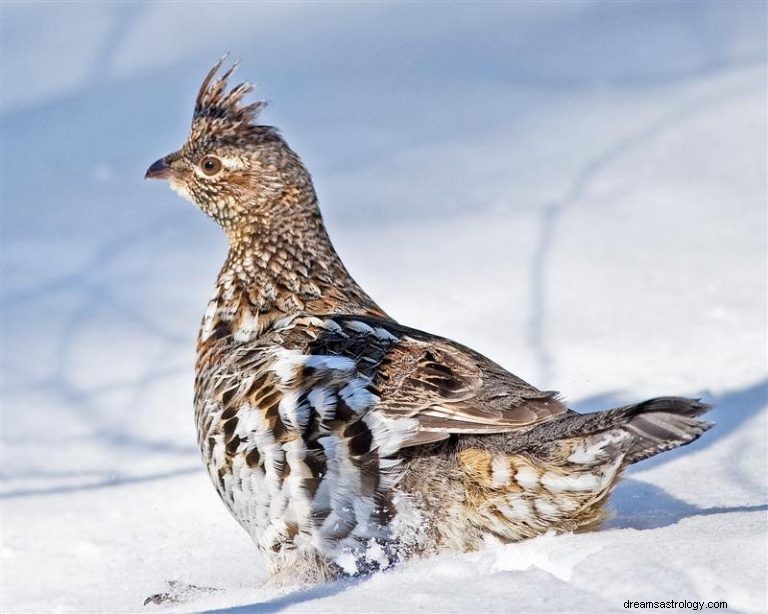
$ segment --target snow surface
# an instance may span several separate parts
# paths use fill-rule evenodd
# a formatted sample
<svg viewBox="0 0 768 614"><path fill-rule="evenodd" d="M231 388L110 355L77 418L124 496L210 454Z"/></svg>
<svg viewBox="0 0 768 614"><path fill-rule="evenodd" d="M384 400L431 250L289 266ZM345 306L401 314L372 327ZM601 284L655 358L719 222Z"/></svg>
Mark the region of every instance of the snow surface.
<svg viewBox="0 0 768 614"><path fill-rule="evenodd" d="M276 611L623 611L624 600L726 600L731 611L766 611L766 436L766 5L761 2L422 4L2 3L2 612ZM271 586L266 580L254 547L221 505L198 460L191 405L194 336L226 247L220 230L164 186L142 182L144 168L184 140L196 89L204 72L226 49L243 60L242 76L259 82L261 95L273 101L264 119L279 126L313 172L331 235L354 276L399 320L470 344L540 387L557 387L581 410L605 408L659 394L699 395L714 403L717 427L691 446L633 467L613 497L614 519L598 533L556 536L421 561L373 577L308 588ZM176 606L142 606L145 597L166 590L170 580L220 590L190 593Z"/></svg>

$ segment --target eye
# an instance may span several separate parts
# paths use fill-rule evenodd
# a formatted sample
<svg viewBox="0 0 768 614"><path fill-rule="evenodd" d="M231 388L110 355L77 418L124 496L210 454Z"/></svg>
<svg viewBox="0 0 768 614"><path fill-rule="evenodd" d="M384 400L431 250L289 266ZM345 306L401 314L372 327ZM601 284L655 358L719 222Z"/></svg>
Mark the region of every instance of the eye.
<svg viewBox="0 0 768 614"><path fill-rule="evenodd" d="M206 155L199 161L199 166L205 175L209 176L213 176L220 172L222 168L222 164L219 158L211 155Z"/></svg>

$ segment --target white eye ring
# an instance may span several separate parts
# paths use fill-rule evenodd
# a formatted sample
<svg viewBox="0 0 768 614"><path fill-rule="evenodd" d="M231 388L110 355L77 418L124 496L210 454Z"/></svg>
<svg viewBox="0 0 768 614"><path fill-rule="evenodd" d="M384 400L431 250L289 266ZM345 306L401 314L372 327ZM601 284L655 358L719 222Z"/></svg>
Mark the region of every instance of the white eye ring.
<svg viewBox="0 0 768 614"><path fill-rule="evenodd" d="M222 170L223 166L221 161L218 157L211 155L204 155L201 159L198 165L203 174L209 177L212 177L216 175Z"/></svg>

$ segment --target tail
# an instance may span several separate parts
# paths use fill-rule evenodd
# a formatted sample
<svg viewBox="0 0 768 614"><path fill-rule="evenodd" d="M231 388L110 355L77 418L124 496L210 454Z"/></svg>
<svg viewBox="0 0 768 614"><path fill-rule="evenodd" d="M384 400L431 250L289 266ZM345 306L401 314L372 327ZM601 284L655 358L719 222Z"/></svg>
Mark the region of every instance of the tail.
<svg viewBox="0 0 768 614"><path fill-rule="evenodd" d="M596 528L606 516L604 505L627 465L694 441L712 425L699 419L710 407L700 401L674 397L650 399L642 403L601 412L582 414L570 411L561 417L538 425L523 433L464 437L457 460L466 477L465 484L468 490L466 519L476 513L477 523L505 541L514 541L553 530L560 532ZM490 509L487 516L480 516L477 509ZM498 446L500 437L505 437L501 455Z"/></svg>
<svg viewBox="0 0 768 614"><path fill-rule="evenodd" d="M659 397L636 404L605 411L583 414L573 412L560 419L537 426L517 440L517 446L526 447L526 440L538 442L551 441L587 436L612 431L620 430L632 434L632 440L624 458L627 463L634 463L675 448L691 443L714 425L710 422L703 421L697 418L712 408L700 400L677 397Z"/></svg>
<svg viewBox="0 0 768 614"><path fill-rule="evenodd" d="M676 397L660 397L632 406L613 411L624 411L628 419L624 428L634 435L634 441L625 458L630 463L638 462L662 452L686 445L697 439L706 431L712 427L715 423L698 420L699 416L711 409L709 405L703 403L699 400L687 399Z"/></svg>

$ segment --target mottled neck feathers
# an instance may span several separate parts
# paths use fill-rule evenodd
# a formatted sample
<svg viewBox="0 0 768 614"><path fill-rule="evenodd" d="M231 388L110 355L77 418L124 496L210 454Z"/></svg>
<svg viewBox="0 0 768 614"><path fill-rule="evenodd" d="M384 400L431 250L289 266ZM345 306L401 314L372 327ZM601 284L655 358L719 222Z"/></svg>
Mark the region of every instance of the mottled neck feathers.
<svg viewBox="0 0 768 614"><path fill-rule="evenodd" d="M216 294L206 315L209 321L201 333L210 335L218 325L219 334L233 334L236 341L246 341L265 330L277 320L294 315L343 313L385 316L383 312L352 278L344 266L329 239L312 191L289 190L273 203L268 213L261 206L250 224L241 224L235 232L229 232L230 250L226 261L218 277Z"/></svg>

